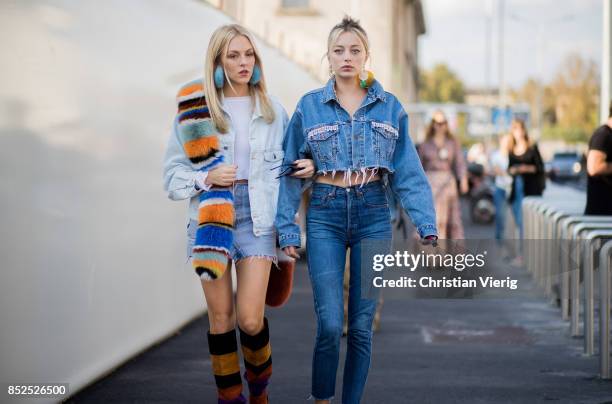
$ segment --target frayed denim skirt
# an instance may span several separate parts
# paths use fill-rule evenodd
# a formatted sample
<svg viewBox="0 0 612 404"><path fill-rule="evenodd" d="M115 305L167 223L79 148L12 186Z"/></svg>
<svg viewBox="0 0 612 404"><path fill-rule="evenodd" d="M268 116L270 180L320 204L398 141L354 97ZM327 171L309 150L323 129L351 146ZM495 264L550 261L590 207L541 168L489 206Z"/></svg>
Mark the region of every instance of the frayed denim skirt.
<svg viewBox="0 0 612 404"><path fill-rule="evenodd" d="M266 258L277 264L276 245L276 233L267 234L256 236L253 231L253 227L247 183L237 183L233 187L235 215L235 221L233 234L234 238L230 254L234 262L251 257ZM197 220L189 220L188 229L187 258L191 259L193 246L195 242L195 238L197 227Z"/></svg>

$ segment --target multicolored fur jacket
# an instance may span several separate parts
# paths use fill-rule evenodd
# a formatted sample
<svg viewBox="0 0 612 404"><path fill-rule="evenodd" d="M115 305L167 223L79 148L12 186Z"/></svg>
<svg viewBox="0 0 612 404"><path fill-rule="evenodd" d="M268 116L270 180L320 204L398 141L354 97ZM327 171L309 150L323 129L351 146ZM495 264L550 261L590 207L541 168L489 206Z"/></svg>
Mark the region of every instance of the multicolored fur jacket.
<svg viewBox="0 0 612 404"><path fill-rule="evenodd" d="M199 197L198 220L195 242L192 252L193 257L192 264L197 274L204 280L213 280L221 277L228 266L233 239L233 231L235 216L233 201L233 194L229 188L221 187L213 187L207 192L202 192ZM178 135L186 156L192 164L195 170L209 171L225 161L220 146L219 135L211 118L204 94L203 83L198 80L184 85L177 94L178 112Z"/></svg>

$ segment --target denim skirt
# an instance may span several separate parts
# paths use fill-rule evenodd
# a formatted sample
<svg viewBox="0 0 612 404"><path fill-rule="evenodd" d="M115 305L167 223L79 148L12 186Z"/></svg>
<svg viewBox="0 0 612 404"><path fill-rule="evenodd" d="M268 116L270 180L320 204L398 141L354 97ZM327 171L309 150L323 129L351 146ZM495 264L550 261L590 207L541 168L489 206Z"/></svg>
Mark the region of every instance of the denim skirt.
<svg viewBox="0 0 612 404"><path fill-rule="evenodd" d="M235 216L235 220L233 236L234 236L233 244L230 252L230 256L235 262L250 257L266 258L277 264L276 245L276 233L266 234L258 236L254 234L247 183L238 183L233 186ZM197 225L197 220L190 220L188 227L188 235L187 256L189 261L192 255L192 250L195 240Z"/></svg>

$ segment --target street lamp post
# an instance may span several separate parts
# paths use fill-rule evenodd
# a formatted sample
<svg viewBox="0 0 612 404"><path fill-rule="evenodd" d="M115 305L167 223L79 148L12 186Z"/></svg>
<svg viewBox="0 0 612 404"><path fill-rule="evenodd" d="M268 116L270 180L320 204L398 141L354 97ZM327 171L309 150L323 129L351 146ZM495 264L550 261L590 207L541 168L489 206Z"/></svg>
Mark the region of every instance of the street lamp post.
<svg viewBox="0 0 612 404"><path fill-rule="evenodd" d="M498 7L499 7L498 12L498 60L499 98L499 102L498 100L500 110L505 109L506 103L506 88L504 74L504 22L505 18L504 13L504 0L499 0Z"/></svg>
<svg viewBox="0 0 612 404"><path fill-rule="evenodd" d="M612 0L602 0L603 4L603 20L602 29L603 33L602 44L602 63L601 78L600 101L600 121L603 122L607 120L609 103L611 98L612 90L612 82L611 78L612 70L611 60L612 46L611 33L612 17L611 12Z"/></svg>

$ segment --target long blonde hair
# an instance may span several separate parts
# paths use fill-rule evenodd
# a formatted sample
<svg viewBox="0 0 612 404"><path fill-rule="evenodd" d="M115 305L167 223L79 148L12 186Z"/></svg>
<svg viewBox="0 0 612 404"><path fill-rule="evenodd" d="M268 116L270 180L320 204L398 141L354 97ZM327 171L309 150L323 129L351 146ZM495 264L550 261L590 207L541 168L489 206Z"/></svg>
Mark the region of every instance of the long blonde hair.
<svg viewBox="0 0 612 404"><path fill-rule="evenodd" d="M531 144L525 121L517 118L514 118L511 123L511 127L509 135L509 143L508 147L511 153L515 148L517 143L512 132L514 126L518 126L522 130L524 139L529 148Z"/></svg>
<svg viewBox="0 0 612 404"><path fill-rule="evenodd" d="M254 85L249 82L249 92L253 101L253 106L258 98L262 115L267 123L272 123L275 119L275 114L269 97L267 91L261 58L252 35L247 29L237 24L230 24L219 27L212 35L207 51L204 66L204 83L203 81L204 92L211 117L218 131L225 134L229 129L229 123L221 108L220 98L222 89L216 89L214 81L214 72L217 66L221 63L222 57L227 51L230 41L238 36L244 36L249 40L253 48L255 59L255 66L259 67L261 75L259 81ZM231 82L226 72L225 79L231 87Z"/></svg>

